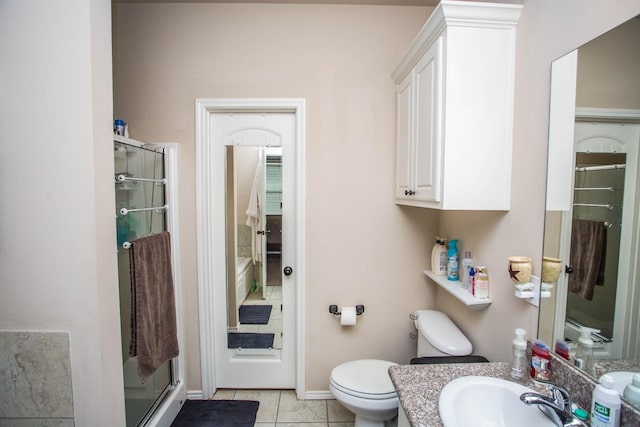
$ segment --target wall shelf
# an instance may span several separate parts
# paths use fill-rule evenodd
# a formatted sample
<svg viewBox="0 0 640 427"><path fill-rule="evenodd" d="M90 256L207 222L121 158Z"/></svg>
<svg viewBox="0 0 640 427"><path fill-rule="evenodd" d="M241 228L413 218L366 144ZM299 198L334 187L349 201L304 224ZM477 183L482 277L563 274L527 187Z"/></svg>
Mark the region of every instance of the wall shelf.
<svg viewBox="0 0 640 427"><path fill-rule="evenodd" d="M489 306L492 302L492 300L488 298L477 298L465 289L462 288L462 282L458 281L449 281L446 276L441 276L437 275L431 271L425 269L424 274L441 287L443 288L457 299L464 304L471 310L482 310Z"/></svg>

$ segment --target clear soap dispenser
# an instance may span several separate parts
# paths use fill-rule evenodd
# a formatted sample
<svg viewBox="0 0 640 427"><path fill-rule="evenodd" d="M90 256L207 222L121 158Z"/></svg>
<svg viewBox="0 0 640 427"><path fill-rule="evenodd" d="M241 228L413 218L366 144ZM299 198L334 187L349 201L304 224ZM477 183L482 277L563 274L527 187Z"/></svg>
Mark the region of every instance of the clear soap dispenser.
<svg viewBox="0 0 640 427"><path fill-rule="evenodd" d="M510 377L515 381L522 383L526 383L528 380L528 367L526 349L527 351L526 330L519 328L515 328L515 337L512 344L512 356L510 368Z"/></svg>
<svg viewBox="0 0 640 427"><path fill-rule="evenodd" d="M595 376L594 364L593 349L594 344L591 338L591 333L594 332L598 333L601 330L585 327L581 327L581 335L578 342L574 364L579 368L589 375Z"/></svg>

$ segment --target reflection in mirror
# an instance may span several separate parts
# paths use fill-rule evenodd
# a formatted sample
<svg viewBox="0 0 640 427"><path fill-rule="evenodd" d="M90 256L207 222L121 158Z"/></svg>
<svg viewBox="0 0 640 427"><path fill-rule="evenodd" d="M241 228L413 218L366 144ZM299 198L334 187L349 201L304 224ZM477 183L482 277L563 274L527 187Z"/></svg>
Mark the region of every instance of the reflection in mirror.
<svg viewBox="0 0 640 427"><path fill-rule="evenodd" d="M640 252L638 219L640 202L638 166L640 135L640 58L631 52L640 52L640 19L636 17L554 62L552 68L547 189L547 207L545 219L544 257L561 258L565 268L556 283L550 284L552 298L541 299L538 337L552 345L557 340L566 340L574 352L581 326L597 328L600 333L592 333L596 363L596 376L613 371L640 371L640 350L639 329L640 291L638 257Z"/></svg>
<svg viewBox="0 0 640 427"><path fill-rule="evenodd" d="M281 272L282 236L282 147L226 146L226 194L227 306L228 348L265 348L282 349L282 279Z"/></svg>

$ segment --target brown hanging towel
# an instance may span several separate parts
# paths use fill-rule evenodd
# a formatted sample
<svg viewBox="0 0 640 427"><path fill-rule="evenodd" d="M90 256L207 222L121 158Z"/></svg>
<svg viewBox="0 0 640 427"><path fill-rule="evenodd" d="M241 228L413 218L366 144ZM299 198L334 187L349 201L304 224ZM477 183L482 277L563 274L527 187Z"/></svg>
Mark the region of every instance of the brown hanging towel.
<svg viewBox="0 0 640 427"><path fill-rule="evenodd" d="M167 231L148 236L132 241L129 253L131 284L131 338L129 355L137 357L139 375L143 383L159 367L168 360L178 356L179 352L177 334L174 291L171 264L170 237Z"/></svg>
<svg viewBox="0 0 640 427"><path fill-rule="evenodd" d="M591 221L574 219L572 225L571 245L570 264L574 271L569 276L568 287L570 291L575 293L587 300L593 300L595 285L603 283L606 249L606 228L603 221Z"/></svg>

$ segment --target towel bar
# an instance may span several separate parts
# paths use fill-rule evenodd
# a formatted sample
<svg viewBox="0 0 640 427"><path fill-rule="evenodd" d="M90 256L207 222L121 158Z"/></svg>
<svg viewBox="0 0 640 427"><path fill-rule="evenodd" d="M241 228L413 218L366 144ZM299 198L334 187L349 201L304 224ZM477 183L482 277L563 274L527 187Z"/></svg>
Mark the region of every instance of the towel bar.
<svg viewBox="0 0 640 427"><path fill-rule="evenodd" d="M119 211L121 215L126 215L129 213L139 212L152 210L161 211L166 211L168 208L167 204L163 206L144 208L133 209L121 208L120 211Z"/></svg>

